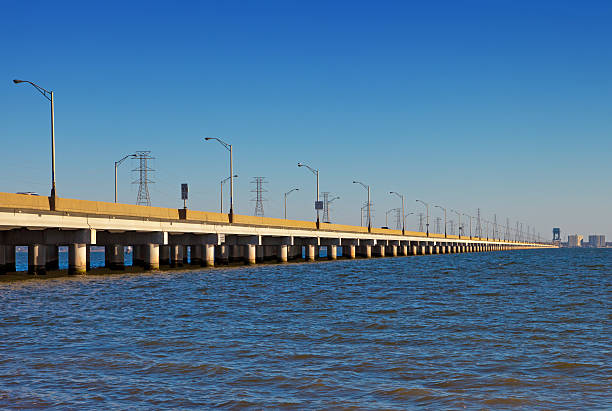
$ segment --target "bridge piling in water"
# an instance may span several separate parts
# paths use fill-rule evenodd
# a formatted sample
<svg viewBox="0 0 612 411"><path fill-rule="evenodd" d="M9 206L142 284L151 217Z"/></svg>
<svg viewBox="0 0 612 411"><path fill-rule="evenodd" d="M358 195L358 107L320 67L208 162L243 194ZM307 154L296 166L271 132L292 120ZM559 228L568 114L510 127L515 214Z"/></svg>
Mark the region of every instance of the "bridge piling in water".
<svg viewBox="0 0 612 411"><path fill-rule="evenodd" d="M227 214L205 212L55 198L51 210L49 198L45 197L0 193L0 273L16 271L15 246L28 246L28 273L39 274L59 269L59 246L68 246L69 262L68 267L69 273L80 274L92 269L91 246L105 246L105 268L115 271L125 270L125 248L132 247L132 264L136 269L155 270L168 267L203 266L210 267L232 263L252 264L269 262L314 261L320 259L320 250L325 249L328 260L336 260L340 254L343 259L404 256L496 251L507 251L532 248L553 248L553 245L449 236L395 230L336 225L332 224L234 215L231 222Z"/></svg>

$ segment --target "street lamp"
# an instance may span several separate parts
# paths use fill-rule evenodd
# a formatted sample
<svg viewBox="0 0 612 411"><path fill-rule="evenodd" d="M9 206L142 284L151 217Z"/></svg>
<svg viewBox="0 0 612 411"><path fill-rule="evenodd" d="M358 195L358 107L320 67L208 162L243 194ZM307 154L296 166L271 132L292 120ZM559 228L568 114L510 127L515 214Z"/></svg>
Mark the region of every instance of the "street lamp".
<svg viewBox="0 0 612 411"><path fill-rule="evenodd" d="M442 207L438 205L434 205L435 208L439 208L443 210L444 212L444 235L446 239L447 237L447 211L445 207Z"/></svg>
<svg viewBox="0 0 612 411"><path fill-rule="evenodd" d="M284 218L287 219L287 196L291 193L295 191L299 191L299 188L294 188L289 191L284 193Z"/></svg>
<svg viewBox="0 0 612 411"><path fill-rule="evenodd" d="M393 212L397 210L396 208L392 208L385 212L385 227L388 228L389 228L388 221L388 217L389 213Z"/></svg>
<svg viewBox="0 0 612 411"><path fill-rule="evenodd" d="M410 212L406 214L405 214L404 218L404 222L403 223L405 227L405 219L409 216L415 214L414 212Z"/></svg>
<svg viewBox="0 0 612 411"><path fill-rule="evenodd" d="M405 213L404 200L404 196L396 192L392 191L391 190L390 194L394 194L401 198L402 208L402 235L406 234L405 233Z"/></svg>
<svg viewBox="0 0 612 411"><path fill-rule="evenodd" d="M49 91L43 88L32 82L23 80L14 79L13 82L16 84L23 83L27 83L31 85L37 89L44 97L50 101L51 105L51 145L52 181L51 196L54 201L56 194L55 164L55 144L54 121L54 95L53 91Z"/></svg>
<svg viewBox="0 0 612 411"><path fill-rule="evenodd" d="M220 181L220 213L223 213L223 187L226 182L231 179L231 177L228 177ZM234 177L232 178L237 178L239 176L236 174L232 176Z"/></svg>
<svg viewBox="0 0 612 411"><path fill-rule="evenodd" d="M453 209L451 209L451 212L455 212L453 213L457 214L459 222L459 227L458 231L459 235L459 239L461 239L462 226L461 223L461 213Z"/></svg>
<svg viewBox="0 0 612 411"><path fill-rule="evenodd" d="M230 158L229 160L230 182L230 205L229 218L230 222L233 222L233 180L234 176L233 171L233 154L232 145L225 142L218 138L214 137L205 137L204 140L206 141L213 140L217 141L229 151Z"/></svg>
<svg viewBox="0 0 612 411"><path fill-rule="evenodd" d="M429 235L429 204L421 200L418 200L417 198L416 202L419 202L426 206L426 211L426 232L427 238Z"/></svg>
<svg viewBox="0 0 612 411"><path fill-rule="evenodd" d="M313 173L316 177L316 198L315 207L317 216L316 225L317 223L317 228L319 228L320 222L320 217L319 217L321 206L320 208L319 193L319 171L318 169L314 169L311 167L307 165L302 163L298 163L297 166L300 167L305 167Z"/></svg>
<svg viewBox="0 0 612 411"><path fill-rule="evenodd" d="M354 184L359 184L364 187L367 191L367 208L368 228L368 232L371 232L371 211L370 190L370 186L358 181L353 181Z"/></svg>
<svg viewBox="0 0 612 411"><path fill-rule="evenodd" d="M138 156L135 154L130 154L123 157L123 158L119 160L114 162L114 182L115 194L114 201L116 204L118 200L117 187L117 172L118 166L128 158L135 158Z"/></svg>

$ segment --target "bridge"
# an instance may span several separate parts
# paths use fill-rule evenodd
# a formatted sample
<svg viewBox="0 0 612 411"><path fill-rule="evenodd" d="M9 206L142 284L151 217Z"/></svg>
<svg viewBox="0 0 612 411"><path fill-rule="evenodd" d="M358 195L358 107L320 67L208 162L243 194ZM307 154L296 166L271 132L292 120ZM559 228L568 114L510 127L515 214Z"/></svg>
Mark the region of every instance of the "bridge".
<svg viewBox="0 0 612 411"><path fill-rule="evenodd" d="M133 264L148 270L158 270L165 267L179 267L186 264L188 247L191 255L190 264L200 266L211 266L242 262L249 264L265 262L313 261L319 258L321 248L326 248L328 259L337 259L339 246L341 258L358 258L385 257L548 248L556 247L551 244L425 233L386 229L198 211L187 209L176 209L19 194L0 193L0 273L15 271L15 246L28 246L28 271L32 274L42 274L49 270L59 270L58 246L68 246L69 273L82 274L90 269L90 246L105 246L105 267L114 270L124 270L124 246L133 246Z"/></svg>

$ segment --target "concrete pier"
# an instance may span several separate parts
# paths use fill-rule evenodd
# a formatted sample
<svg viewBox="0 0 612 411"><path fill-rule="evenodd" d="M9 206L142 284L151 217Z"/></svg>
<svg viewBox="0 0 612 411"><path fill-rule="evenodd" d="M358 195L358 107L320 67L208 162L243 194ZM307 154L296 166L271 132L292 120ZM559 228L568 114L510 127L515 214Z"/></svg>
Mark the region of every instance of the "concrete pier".
<svg viewBox="0 0 612 411"><path fill-rule="evenodd" d="M110 245L105 247L105 257L106 267L112 270L125 270L125 265L124 246L115 244L116 245Z"/></svg>
<svg viewBox="0 0 612 411"><path fill-rule="evenodd" d="M169 266L171 262L170 257L170 246L168 245L160 245L160 266Z"/></svg>
<svg viewBox="0 0 612 411"><path fill-rule="evenodd" d="M45 267L47 271L59 270L59 250L57 245L46 245L46 258Z"/></svg>
<svg viewBox="0 0 612 411"><path fill-rule="evenodd" d="M245 263L249 265L253 265L256 264L257 258L257 252L256 245L250 244L248 244L244 246L244 253Z"/></svg>
<svg viewBox="0 0 612 411"><path fill-rule="evenodd" d="M172 245L170 250L171 252L171 261L170 263L171 267L183 267L184 263L184 247L181 245ZM140 250L140 247L137 248Z"/></svg>
<svg viewBox="0 0 612 411"><path fill-rule="evenodd" d="M314 245L310 244L306 246L306 259L309 261L315 261L316 255L316 251L318 247L317 247Z"/></svg>
<svg viewBox="0 0 612 411"><path fill-rule="evenodd" d="M208 267L214 267L215 265L215 245L213 244L206 244L202 246L204 254L204 261L202 261L202 264Z"/></svg>
<svg viewBox="0 0 612 411"><path fill-rule="evenodd" d="M159 270L160 267L159 244L148 244L144 246L144 268L148 270Z"/></svg>
<svg viewBox="0 0 612 411"><path fill-rule="evenodd" d="M203 254L204 250L203 251L204 246L200 244L196 244L198 245L193 245L190 247L191 259L190 264L193 265L199 266L203 266L204 264Z"/></svg>
<svg viewBox="0 0 612 411"><path fill-rule="evenodd" d="M38 244L33 244L28 247L28 274L46 274L46 246Z"/></svg>
<svg viewBox="0 0 612 411"><path fill-rule="evenodd" d="M331 260L336 260L337 258L337 246L335 245L329 245L328 247L327 245L327 250L328 258Z"/></svg>
<svg viewBox="0 0 612 411"><path fill-rule="evenodd" d="M375 246L374 247L374 255L377 257L385 257L386 246L384 245L377 245Z"/></svg>
<svg viewBox="0 0 612 411"><path fill-rule="evenodd" d="M86 244L70 244L68 247L68 256L69 270L68 270L70 274L85 274L87 270Z"/></svg>

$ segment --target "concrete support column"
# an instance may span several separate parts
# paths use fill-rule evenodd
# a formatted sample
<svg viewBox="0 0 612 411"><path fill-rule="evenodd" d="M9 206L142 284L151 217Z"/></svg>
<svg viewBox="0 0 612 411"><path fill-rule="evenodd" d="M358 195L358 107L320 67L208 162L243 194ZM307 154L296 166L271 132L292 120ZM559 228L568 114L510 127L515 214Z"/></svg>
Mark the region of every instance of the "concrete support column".
<svg viewBox="0 0 612 411"><path fill-rule="evenodd" d="M215 263L215 245L213 244L206 244L202 246L204 253L204 258L201 264L206 266L209 267L214 267Z"/></svg>
<svg viewBox="0 0 612 411"><path fill-rule="evenodd" d="M427 248L427 254L431 255L432 253L433 255L433 247L432 245L428 245Z"/></svg>
<svg viewBox="0 0 612 411"><path fill-rule="evenodd" d="M105 247L105 259L107 268L113 270L124 270L125 268L124 245L113 245Z"/></svg>
<svg viewBox="0 0 612 411"><path fill-rule="evenodd" d="M364 245L363 248L363 256L366 258L371 258L372 256L372 246L370 245Z"/></svg>
<svg viewBox="0 0 612 411"><path fill-rule="evenodd" d="M184 247L181 245L172 245L171 248L171 267L182 267L183 265L184 251Z"/></svg>
<svg viewBox="0 0 612 411"><path fill-rule="evenodd" d="M337 246L335 245L329 245L328 247L327 245L327 250L328 258L331 260L336 260L337 258Z"/></svg>
<svg viewBox="0 0 612 411"><path fill-rule="evenodd" d="M159 244L148 244L144 246L144 268L147 270L159 270L160 266L160 261Z"/></svg>
<svg viewBox="0 0 612 411"><path fill-rule="evenodd" d="M408 247L407 245L403 245L402 244L401 249L402 256L408 256Z"/></svg>
<svg viewBox="0 0 612 411"><path fill-rule="evenodd" d="M190 262L189 258L191 250L191 247L189 246L183 246L183 255L182 253L183 259L183 265L187 266Z"/></svg>
<svg viewBox="0 0 612 411"><path fill-rule="evenodd" d="M231 263L240 262L244 262L245 258L244 257L244 247L239 245L232 245L227 247L229 247L229 262Z"/></svg>
<svg viewBox="0 0 612 411"><path fill-rule="evenodd" d="M410 255L415 256L418 254L418 250L417 245L411 245L410 248Z"/></svg>
<svg viewBox="0 0 612 411"><path fill-rule="evenodd" d="M447 249L446 245L442 245L441 247L440 245L440 254L446 254L446 247Z"/></svg>
<svg viewBox="0 0 612 411"><path fill-rule="evenodd" d="M225 244L220 244L222 245L216 245L215 248L215 259L217 263L217 264L226 265L229 263L229 248L230 247Z"/></svg>
<svg viewBox="0 0 612 411"><path fill-rule="evenodd" d="M251 265L252 265L256 264L257 258L257 246L252 244L248 244L244 246L245 263Z"/></svg>
<svg viewBox="0 0 612 411"><path fill-rule="evenodd" d="M46 274L46 270L45 266L46 260L46 246L38 244L28 245L28 274Z"/></svg>
<svg viewBox="0 0 612 411"><path fill-rule="evenodd" d="M47 245L45 253L46 253L45 266L46 270L49 271L55 270L59 270L59 254L57 245Z"/></svg>
<svg viewBox="0 0 612 411"><path fill-rule="evenodd" d="M4 274L9 271L9 269L7 259L7 254L9 254L10 250L9 246L1 245L0 246L0 274Z"/></svg>
<svg viewBox="0 0 612 411"><path fill-rule="evenodd" d="M143 261L142 258L141 253L141 249L139 245L132 245L132 265L133 267L142 266Z"/></svg>
<svg viewBox="0 0 612 411"><path fill-rule="evenodd" d="M385 245L378 245L374 246L373 254L377 257L385 257Z"/></svg>
<svg viewBox="0 0 612 411"><path fill-rule="evenodd" d="M307 245L306 248L306 259L310 261L315 261L316 257L316 251L318 250L318 246L312 245Z"/></svg>
<svg viewBox="0 0 612 411"><path fill-rule="evenodd" d="M342 248L342 256L350 259L355 259L356 257L356 246L352 244L350 245L343 245Z"/></svg>
<svg viewBox="0 0 612 411"><path fill-rule="evenodd" d="M69 274L85 274L87 269L86 260L86 244L71 244L68 246L69 258Z"/></svg>
<svg viewBox="0 0 612 411"><path fill-rule="evenodd" d="M398 254L397 245L393 245L389 246L389 252L390 256L395 257L397 257Z"/></svg>
<svg viewBox="0 0 612 411"><path fill-rule="evenodd" d="M289 246L287 245L280 245L278 248L278 261L281 263L287 263L288 261L288 251Z"/></svg>
<svg viewBox="0 0 612 411"><path fill-rule="evenodd" d="M91 260L91 245L87 244L86 247L86 271L91 271L92 267Z"/></svg>
<svg viewBox="0 0 612 411"><path fill-rule="evenodd" d="M203 254L203 248L206 247L200 244L196 244L198 245L192 245L191 248L191 262L189 262L193 265L203 266L204 265Z"/></svg>
<svg viewBox="0 0 612 411"><path fill-rule="evenodd" d="M458 251L457 245L455 243L452 247L452 253L457 253Z"/></svg>
<svg viewBox="0 0 612 411"><path fill-rule="evenodd" d="M420 245L419 248L419 255L425 255L426 253L426 246L424 245Z"/></svg>
<svg viewBox="0 0 612 411"><path fill-rule="evenodd" d="M170 246L168 245L160 245L160 265L166 266L170 265Z"/></svg>
<svg viewBox="0 0 612 411"><path fill-rule="evenodd" d="M256 263L263 263L265 259L265 246L257 245L255 247L256 259Z"/></svg>
<svg viewBox="0 0 612 411"><path fill-rule="evenodd" d="M438 245L434 246L433 251L434 254L439 254L440 252L440 247L441 246Z"/></svg>

